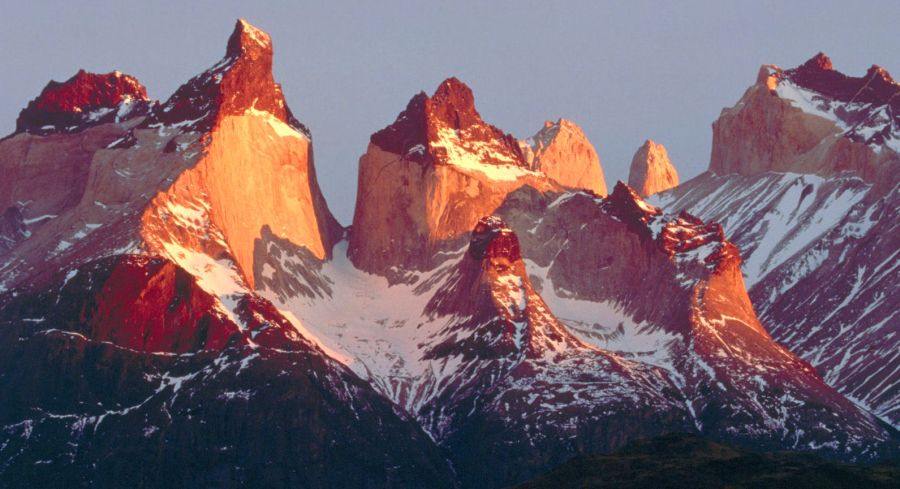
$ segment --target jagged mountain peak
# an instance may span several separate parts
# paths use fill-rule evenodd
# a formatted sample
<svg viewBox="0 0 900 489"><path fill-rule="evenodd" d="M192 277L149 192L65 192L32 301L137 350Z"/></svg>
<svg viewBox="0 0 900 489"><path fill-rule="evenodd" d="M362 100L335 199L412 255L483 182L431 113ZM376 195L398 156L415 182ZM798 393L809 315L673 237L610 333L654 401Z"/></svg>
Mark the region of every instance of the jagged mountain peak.
<svg viewBox="0 0 900 489"><path fill-rule="evenodd" d="M480 219L478 223L473 230L468 251L469 256L477 260L500 258L510 261L515 261L521 259L521 252L517 236L499 216L488 216Z"/></svg>
<svg viewBox="0 0 900 489"><path fill-rule="evenodd" d="M118 122L145 113L147 109L148 98L146 88L135 78L117 71L102 74L94 73L81 69L73 76L64 82L50 81L38 97L33 100L21 111L16 123L16 132L25 132L37 134L45 134L57 132L77 132L94 125L110 122Z"/></svg>
<svg viewBox="0 0 900 489"><path fill-rule="evenodd" d="M547 119L541 129L531 137L519 142L524 158L531 169L540 172L564 187L588 190L603 197L607 192L606 183L598 154L578 124L565 118L559 118L555 121Z"/></svg>
<svg viewBox="0 0 900 489"><path fill-rule="evenodd" d="M820 53L796 68L785 70L779 75L803 88L817 92L827 97L840 101L850 103L870 103L879 105L900 103L893 100L900 91L900 87L885 69L877 65L873 65L869 68L864 76L856 77L850 76L834 69L831 59Z"/></svg>
<svg viewBox="0 0 900 489"><path fill-rule="evenodd" d="M831 58L822 52L818 52L818 53L802 64L798 69L809 71L814 71L821 70L830 71L834 70Z"/></svg>
<svg viewBox="0 0 900 489"><path fill-rule="evenodd" d="M226 53L226 57L238 58L244 56L257 57L261 55L271 57L272 53L272 43L271 38L267 33L251 24L243 19L238 19L234 29L228 41Z"/></svg>
<svg viewBox="0 0 900 489"><path fill-rule="evenodd" d="M679 180L677 172L669 157L665 146L648 138L638 150L633 157L630 168L628 184L635 189L644 198L678 185Z"/></svg>
<svg viewBox="0 0 900 489"><path fill-rule="evenodd" d="M572 348L589 348L576 338L557 320L531 283L523 257L518 236L498 215L482 217L473 228L466 256L459 261L445 285L434 294L426 308L426 312L433 317L456 317L439 335L442 339L427 350L426 357L437 358L456 355L475 362L503 358L516 362L529 358L540 358Z"/></svg>
<svg viewBox="0 0 900 489"><path fill-rule="evenodd" d="M309 130L294 117L284 98L280 85L275 83L272 72L273 50L270 35L241 19L236 22L235 28L228 40L225 57L214 66L193 78L183 85L163 104L155 107L145 126L160 124L180 127L187 131L208 131L223 117L248 113L266 113L296 129L309 138Z"/></svg>
<svg viewBox="0 0 900 489"><path fill-rule="evenodd" d="M900 166L900 87L885 69L874 65L861 77L848 76L835 69L830 58L821 52L799 66L787 70L774 65L762 65L756 80L734 107L724 109L713 127L713 142L709 169L717 174L737 173L748 176L770 171L818 174L828 176L847 171L853 171L867 181L880 182L890 180Z"/></svg>
<svg viewBox="0 0 900 489"><path fill-rule="evenodd" d="M512 136L485 122L477 111L473 92L467 85L455 77L450 77L439 84L431 97L422 91L411 98L405 110L400 113L394 123L371 135L371 143L386 151L403 155L410 161L450 163L456 155L455 147L476 157L479 164L525 166L524 159L516 141Z"/></svg>
<svg viewBox="0 0 900 489"><path fill-rule="evenodd" d="M480 115L476 109L474 95L470 87L455 77L450 77L443 81L438 87L431 98L430 115L438 119L449 127L458 130L464 130L474 125L483 123Z"/></svg>
<svg viewBox="0 0 900 489"><path fill-rule="evenodd" d="M626 222L638 222L646 224L655 216L660 216L664 211L645 202L633 188L619 180L614 187L613 191L605 200L605 205L611 214L621 218Z"/></svg>

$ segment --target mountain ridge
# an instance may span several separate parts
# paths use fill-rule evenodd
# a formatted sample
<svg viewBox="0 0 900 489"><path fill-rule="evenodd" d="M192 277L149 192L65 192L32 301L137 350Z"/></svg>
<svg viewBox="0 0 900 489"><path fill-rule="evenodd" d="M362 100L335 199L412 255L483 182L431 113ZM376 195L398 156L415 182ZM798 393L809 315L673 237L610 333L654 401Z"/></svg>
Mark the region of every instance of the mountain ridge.
<svg viewBox="0 0 900 489"><path fill-rule="evenodd" d="M775 341L755 311L760 295L748 292L742 269L759 262L743 259L739 232L689 205L679 210L669 195L697 184L695 179L647 201L622 181L607 196L598 154L576 124L560 118L525 143L480 119L471 89L454 77L439 84L432 96L415 94L394 123L374 133L359 164L357 210L349 230L336 223L317 185L309 130L294 118L271 74L273 50L269 35L238 19L221 62L186 82L168 100L126 117L98 120L46 134L22 131L0 141L0 169L12 176L0 192L0 320L4 325L2 388L11 401L0 410L2 472L26 475L49 446L71 447L52 460L73 484L115 484L90 470L98 461L137 484L160 485L159 476L115 462L131 439L142 453L165 443L174 459L152 459L197 483L239 484L258 479L277 485L359 484L371 474L376 487L497 487L521 482L580 453L613 451L638 438L688 430L742 446L810 451L838 459L876 460L896 454L898 434L827 385L811 364ZM737 107L737 128L753 107L797 115L779 100ZM202 471L191 475L184 457L198 451ZM122 104L115 93L102 103L104 111ZM36 471L28 480L45 485L49 472ZM70 385L64 400L53 398L60 384ZM233 429L270 421L263 431ZM875 150L846 136L847 143L875 154ZM63 186L60 175L73 175L76 186ZM719 147L734 134L718 131ZM250 450L264 447L271 438L279 450ZM57 372L53 382L37 382L49 372Z"/></svg>

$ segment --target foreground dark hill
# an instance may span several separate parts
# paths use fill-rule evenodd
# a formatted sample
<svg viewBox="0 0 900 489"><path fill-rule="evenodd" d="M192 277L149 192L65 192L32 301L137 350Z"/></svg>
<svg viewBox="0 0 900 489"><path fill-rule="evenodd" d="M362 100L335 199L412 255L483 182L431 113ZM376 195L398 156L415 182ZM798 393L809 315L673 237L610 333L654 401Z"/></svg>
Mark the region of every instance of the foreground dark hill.
<svg viewBox="0 0 900 489"><path fill-rule="evenodd" d="M614 454L580 456L540 477L515 487L519 489L551 489L564 488L595 489L627 487L636 489L715 488L761 488L821 489L892 488L900 486L900 466L897 462L875 465L852 465L833 462L811 455L786 452L752 452L709 441L694 435L673 434L651 439L634 442Z"/></svg>

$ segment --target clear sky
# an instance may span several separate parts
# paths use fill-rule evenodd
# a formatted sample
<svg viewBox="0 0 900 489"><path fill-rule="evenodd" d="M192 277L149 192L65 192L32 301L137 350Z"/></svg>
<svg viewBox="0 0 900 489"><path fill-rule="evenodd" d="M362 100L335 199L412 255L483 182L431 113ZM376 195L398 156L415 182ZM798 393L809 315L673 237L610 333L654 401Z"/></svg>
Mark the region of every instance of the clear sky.
<svg viewBox="0 0 900 489"><path fill-rule="evenodd" d="M614 2L400 1L166 2L91 1L1 2L0 55L3 94L0 98L0 133L11 133L19 110L51 79L64 80L81 68L104 73L116 69L137 76L153 98L166 99L181 83L220 60L236 17L243 17L271 34L275 49L275 73L295 114L312 129L318 176L330 206L342 223L349 224L355 200L357 163L371 133L392 122L411 96L423 89L431 93L443 78L454 75L473 87L478 109L486 120L520 138L534 134L546 119L567 118L580 124L600 155L608 183L626 178L632 154L647 137L665 144L683 180L704 171L708 164L712 123L723 107L733 105L754 80L761 63L796 66L820 50L831 56L837 69L858 76L875 63L900 76L900 1L746 1Z"/></svg>

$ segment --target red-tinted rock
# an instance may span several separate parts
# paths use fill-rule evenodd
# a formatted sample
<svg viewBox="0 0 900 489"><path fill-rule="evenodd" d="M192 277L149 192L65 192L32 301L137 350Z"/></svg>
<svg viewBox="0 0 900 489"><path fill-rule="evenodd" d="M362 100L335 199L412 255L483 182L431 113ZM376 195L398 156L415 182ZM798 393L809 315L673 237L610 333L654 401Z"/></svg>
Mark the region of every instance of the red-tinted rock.
<svg viewBox="0 0 900 489"><path fill-rule="evenodd" d="M636 190L640 196L647 197L678 185L679 179L676 169L669 159L666 149L663 145L648 139L636 152L632 160L629 174L628 185Z"/></svg>
<svg viewBox="0 0 900 489"><path fill-rule="evenodd" d="M546 121L543 127L532 137L519 142L526 160L531 168L544 174L549 178L566 188L587 190L604 197L607 193L605 179L598 154L580 127L572 121L560 118L556 122Z"/></svg>
<svg viewBox="0 0 900 489"><path fill-rule="evenodd" d="M832 99L847 102L870 103L876 105L883 105L888 104L895 109L900 109L900 84L894 81L886 70L876 65L872 65L863 77L852 77L835 70L829 57L820 52L808 61L796 68L783 71L783 76L800 86L817 92ZM895 113L895 118L900 122L900 114Z"/></svg>
<svg viewBox="0 0 900 489"><path fill-rule="evenodd" d="M0 217L0 256L14 247L20 241L29 236L29 234L23 220L22 214L18 207L14 206L8 208Z"/></svg>
<svg viewBox="0 0 900 489"><path fill-rule="evenodd" d="M241 336L238 327L216 309L216 300L197 285L196 278L171 262L135 257L125 257L109 262L110 268L100 283L92 282L93 288L85 291L91 294L81 310L80 320L89 328L88 334L92 339L109 342L139 351L184 353L204 349L220 350Z"/></svg>
<svg viewBox="0 0 900 489"><path fill-rule="evenodd" d="M430 98L423 91L412 98L404 111L400 113L394 123L372 135L371 142L383 150L403 155L409 154L410 158L429 162L434 158L443 163L447 163L447 154L439 148L435 151L431 146L439 146L444 135L442 131L453 131L469 145L484 144L491 146L491 153L481 160L482 163L526 165L516 140L510 135L483 121L475 106L473 93L469 87L455 77L451 77L442 82ZM409 151L422 144L421 151Z"/></svg>
<svg viewBox="0 0 900 489"><path fill-rule="evenodd" d="M182 125L189 130L205 131L210 129L221 118L228 115L240 115L253 110L269 113L284 122L308 135L310 131L294 117L286 103L280 85L275 82L272 74L273 50L270 35L239 18L229 39L225 57L216 65L185 83L163 104L155 108L145 125L160 123L171 125Z"/></svg>
<svg viewBox="0 0 900 489"><path fill-rule="evenodd" d="M472 232L468 254L476 260L499 258L504 258L510 261L515 261L521 259L521 253L518 239L515 234L499 217L493 216L481 218Z"/></svg>
<svg viewBox="0 0 900 489"><path fill-rule="evenodd" d="M795 69L783 70L773 65L763 65L755 83L734 107L724 109L713 125L713 137L710 170L721 175L732 173L755 175L769 171L807 173L829 176L851 170L868 181L881 183L892 178L900 169L900 87L883 68L872 66L863 77L851 77L834 70L830 59L821 53Z"/></svg>
<svg viewBox="0 0 900 489"><path fill-rule="evenodd" d="M21 112L16 123L16 132L26 132L40 134L56 132L73 132L82 130L93 125L124 120L145 113L148 106L147 90L135 78L117 71L105 74L90 73L81 69L77 74L64 82L51 81L36 99L32 100Z"/></svg>

